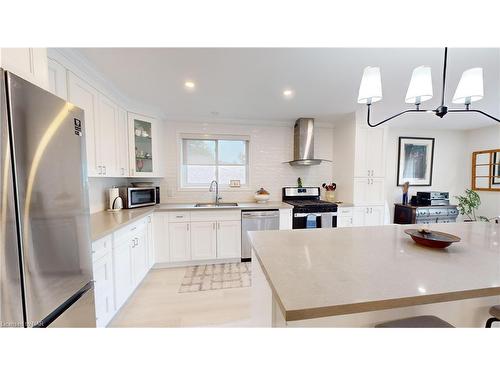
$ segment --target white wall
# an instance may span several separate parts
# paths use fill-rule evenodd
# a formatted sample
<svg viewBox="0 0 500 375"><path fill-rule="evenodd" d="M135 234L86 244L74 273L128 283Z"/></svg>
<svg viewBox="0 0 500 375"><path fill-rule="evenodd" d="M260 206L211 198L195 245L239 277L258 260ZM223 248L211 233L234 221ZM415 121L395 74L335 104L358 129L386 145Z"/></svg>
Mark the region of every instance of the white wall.
<svg viewBox="0 0 500 375"><path fill-rule="evenodd" d="M397 186L397 170L398 148L398 140L400 136L409 137L420 137L435 138L433 170L432 186L418 186L410 187L409 192L409 198L418 191L446 191L450 193L450 203L455 204L456 202L455 195L462 194L467 186L467 161L469 157L465 147L466 143L466 132L458 130L441 130L392 128L388 127L387 131L386 186L386 194L392 222L394 213L394 203L401 203L402 197L402 188Z"/></svg>
<svg viewBox="0 0 500 375"><path fill-rule="evenodd" d="M471 152L492 149L500 149L500 127L496 124L491 126L474 130L466 131L466 148L468 157L466 161L467 179L467 188L471 188L472 159ZM500 215L500 192L478 191L482 202L477 214L491 218Z"/></svg>
<svg viewBox="0 0 500 375"><path fill-rule="evenodd" d="M282 163L293 159L293 124L283 126L274 124L266 125L261 123L255 124L219 124L167 122L164 127L164 145L161 157L166 159L166 177L161 184L161 196L162 202L199 202L210 201L214 200L214 194L208 192L208 183L206 189L190 190L181 190L178 183L179 169L179 135L183 133L222 134L241 135L250 136L250 189L230 188L221 192L223 201L253 201L254 192L262 186L271 193L270 200L281 201L281 189L285 186L296 186L297 178L301 177L305 186L321 186L321 184L332 180L332 163L323 163L317 166L303 167L292 167L288 164ZM333 138L333 128L316 126L315 131L315 157L332 160Z"/></svg>
<svg viewBox="0 0 500 375"><path fill-rule="evenodd" d="M94 177L89 177L89 200L90 212L91 214L97 212L107 209L107 189L108 189L114 186L123 186L127 184L127 179L125 178Z"/></svg>

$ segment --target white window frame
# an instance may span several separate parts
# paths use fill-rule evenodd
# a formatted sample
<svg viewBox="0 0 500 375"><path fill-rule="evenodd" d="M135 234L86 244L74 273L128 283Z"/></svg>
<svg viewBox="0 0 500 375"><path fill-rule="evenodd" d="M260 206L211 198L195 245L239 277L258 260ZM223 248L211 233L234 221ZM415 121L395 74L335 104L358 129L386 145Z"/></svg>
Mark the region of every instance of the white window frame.
<svg viewBox="0 0 500 375"><path fill-rule="evenodd" d="M219 185L219 190L223 191L232 190L232 191L236 190L241 191L250 189L250 136L246 135L231 135L209 134L179 134L178 140L179 150L178 189L181 190L198 190L203 191L207 189L210 183L197 185L187 185L184 160L184 140L211 140L216 141L216 145L215 176L216 181L219 182L218 169L218 141L224 140L246 141L246 162L245 166L246 180L246 184L242 184L239 188L230 187L230 184L223 184ZM221 164L221 166L241 166L241 164Z"/></svg>

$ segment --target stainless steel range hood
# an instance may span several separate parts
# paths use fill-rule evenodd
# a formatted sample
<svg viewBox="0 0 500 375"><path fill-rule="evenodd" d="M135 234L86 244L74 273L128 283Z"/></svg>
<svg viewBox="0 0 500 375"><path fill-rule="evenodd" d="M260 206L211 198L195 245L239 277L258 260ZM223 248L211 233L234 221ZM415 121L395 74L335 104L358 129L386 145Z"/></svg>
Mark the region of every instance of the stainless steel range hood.
<svg viewBox="0 0 500 375"><path fill-rule="evenodd" d="M314 118L300 118L296 120L294 128L294 160L287 162L293 166L306 166L317 165L324 161L327 162L331 162L330 160L318 159L314 158Z"/></svg>

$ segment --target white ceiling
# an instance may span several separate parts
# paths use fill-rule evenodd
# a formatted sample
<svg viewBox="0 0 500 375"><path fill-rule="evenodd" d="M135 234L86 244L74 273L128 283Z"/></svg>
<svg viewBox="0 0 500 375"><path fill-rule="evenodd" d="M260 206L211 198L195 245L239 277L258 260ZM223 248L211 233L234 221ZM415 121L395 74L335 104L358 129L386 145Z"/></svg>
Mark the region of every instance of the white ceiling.
<svg viewBox="0 0 500 375"><path fill-rule="evenodd" d="M381 66L384 99L373 106L373 120L376 121L408 107L403 101L413 68L420 65L428 65L432 67L434 98L424 105L433 109L439 105L441 90L441 78L444 49L366 48L251 48L85 48L75 50L91 65L110 80L113 85L134 101L157 108L166 118L187 119L209 119L214 117L238 119L285 121L293 122L297 117L315 117L317 121L333 123L344 114L364 108L356 103L358 89L364 66ZM500 110L500 49L454 49L448 50L448 75L446 100L449 105L461 74L465 69L477 66L484 67L485 98L473 106L499 117ZM466 129L493 125L492 121L483 116L470 114L463 115L448 114L443 120L432 114L405 115L391 122L391 126L396 126L449 129ZM296 95L290 100L283 99L282 91L287 88L293 89ZM183 85L186 80L194 80L197 89L189 93Z"/></svg>

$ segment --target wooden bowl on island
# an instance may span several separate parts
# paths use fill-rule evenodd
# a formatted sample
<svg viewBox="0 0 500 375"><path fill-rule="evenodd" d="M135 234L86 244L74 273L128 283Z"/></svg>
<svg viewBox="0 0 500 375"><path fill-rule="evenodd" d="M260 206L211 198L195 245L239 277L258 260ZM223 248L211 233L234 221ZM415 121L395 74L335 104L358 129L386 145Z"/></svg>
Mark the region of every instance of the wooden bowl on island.
<svg viewBox="0 0 500 375"><path fill-rule="evenodd" d="M449 246L455 242L459 242L462 238L447 233L436 231L432 231L424 229L407 229L403 231L410 236L418 244L428 247L435 248L439 248L443 249Z"/></svg>

